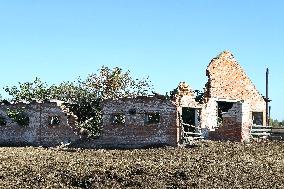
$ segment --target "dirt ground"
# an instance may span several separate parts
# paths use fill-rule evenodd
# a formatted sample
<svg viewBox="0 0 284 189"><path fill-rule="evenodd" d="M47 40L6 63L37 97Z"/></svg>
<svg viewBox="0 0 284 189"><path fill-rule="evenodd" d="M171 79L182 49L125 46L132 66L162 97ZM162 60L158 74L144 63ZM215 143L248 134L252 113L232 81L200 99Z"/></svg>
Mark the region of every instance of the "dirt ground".
<svg viewBox="0 0 284 189"><path fill-rule="evenodd" d="M170 147L147 149L123 150L106 150L58 149L36 148L29 147L23 148L0 148L0 188L166 188L170 189L179 188L284 188L284 142L266 142L246 144L226 142L200 142L195 147L187 148L174 148Z"/></svg>

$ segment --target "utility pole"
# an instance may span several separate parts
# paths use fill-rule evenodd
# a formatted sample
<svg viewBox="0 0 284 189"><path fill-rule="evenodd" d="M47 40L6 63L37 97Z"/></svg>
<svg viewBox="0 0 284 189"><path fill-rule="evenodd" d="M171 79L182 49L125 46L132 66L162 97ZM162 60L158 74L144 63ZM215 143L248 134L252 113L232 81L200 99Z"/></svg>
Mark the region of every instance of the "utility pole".
<svg viewBox="0 0 284 189"><path fill-rule="evenodd" d="M266 103L266 125L269 126L270 126L270 113L269 102L271 102L271 100L269 98L269 70L267 67L266 72L266 95L264 99Z"/></svg>

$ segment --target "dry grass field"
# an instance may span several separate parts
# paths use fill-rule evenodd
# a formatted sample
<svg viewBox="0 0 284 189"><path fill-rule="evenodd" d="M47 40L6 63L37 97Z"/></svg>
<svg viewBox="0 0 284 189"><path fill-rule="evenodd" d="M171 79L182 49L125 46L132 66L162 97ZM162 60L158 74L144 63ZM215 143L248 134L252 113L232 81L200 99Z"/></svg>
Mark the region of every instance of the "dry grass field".
<svg viewBox="0 0 284 189"><path fill-rule="evenodd" d="M284 188L284 143L278 142L267 142L248 144L225 142L201 142L194 147L190 148L173 148L169 147L152 149L118 150L105 150L59 149L35 148L30 147L22 148L0 148L0 188L167 188L171 189L178 188Z"/></svg>

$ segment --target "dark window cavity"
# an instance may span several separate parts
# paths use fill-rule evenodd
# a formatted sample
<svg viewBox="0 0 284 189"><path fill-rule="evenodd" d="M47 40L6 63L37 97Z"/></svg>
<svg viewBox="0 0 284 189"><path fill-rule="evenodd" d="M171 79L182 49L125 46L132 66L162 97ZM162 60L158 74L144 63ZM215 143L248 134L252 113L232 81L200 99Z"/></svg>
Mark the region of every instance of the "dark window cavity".
<svg viewBox="0 0 284 189"><path fill-rule="evenodd" d="M135 115L136 113L136 109L135 108L131 108L130 110L129 108L129 114L131 115Z"/></svg>
<svg viewBox="0 0 284 189"><path fill-rule="evenodd" d="M55 126L61 125L60 124L60 117L58 116L51 116L50 119L49 123L50 121L50 125Z"/></svg>
<svg viewBox="0 0 284 189"><path fill-rule="evenodd" d="M29 120L30 122L28 115L24 112L24 108L20 109L7 109L7 113L8 117L12 119L12 121L16 122L18 125L23 126L28 126L29 124Z"/></svg>
<svg viewBox="0 0 284 189"><path fill-rule="evenodd" d="M262 126L263 124L263 112L252 112L253 125L258 125Z"/></svg>
<svg viewBox="0 0 284 189"><path fill-rule="evenodd" d="M160 122L160 114L158 113L146 113L145 118L145 123L148 124L156 124Z"/></svg>
<svg viewBox="0 0 284 189"><path fill-rule="evenodd" d="M125 115L121 113L122 114L113 114L111 118L111 122L116 125L124 125L125 123Z"/></svg>
<svg viewBox="0 0 284 189"><path fill-rule="evenodd" d="M223 114L227 112L233 107L234 103L234 102L219 101L217 102L218 104L218 114L217 123L218 127L222 126L223 124Z"/></svg>
<svg viewBox="0 0 284 189"><path fill-rule="evenodd" d="M0 126L5 126L7 123L6 118L1 116L0 117Z"/></svg>

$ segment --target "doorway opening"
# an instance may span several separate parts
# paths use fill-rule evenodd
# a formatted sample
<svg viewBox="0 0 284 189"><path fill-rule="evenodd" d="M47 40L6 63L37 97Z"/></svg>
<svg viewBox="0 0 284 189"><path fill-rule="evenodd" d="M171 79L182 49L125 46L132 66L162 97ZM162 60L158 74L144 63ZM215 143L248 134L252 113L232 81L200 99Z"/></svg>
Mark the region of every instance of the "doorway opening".
<svg viewBox="0 0 284 189"><path fill-rule="evenodd" d="M187 107L183 107L182 110L182 116L183 130L186 132L193 132L195 131L196 123L196 109Z"/></svg>
<svg viewBox="0 0 284 189"><path fill-rule="evenodd" d="M181 122L182 130L182 136L181 140L183 144L191 144L196 140L204 138L202 136L201 130L199 127L200 118L199 117L200 113L200 109L195 108L183 107L182 108Z"/></svg>

